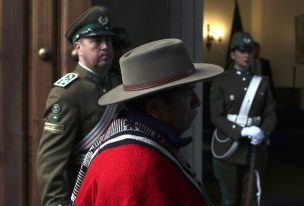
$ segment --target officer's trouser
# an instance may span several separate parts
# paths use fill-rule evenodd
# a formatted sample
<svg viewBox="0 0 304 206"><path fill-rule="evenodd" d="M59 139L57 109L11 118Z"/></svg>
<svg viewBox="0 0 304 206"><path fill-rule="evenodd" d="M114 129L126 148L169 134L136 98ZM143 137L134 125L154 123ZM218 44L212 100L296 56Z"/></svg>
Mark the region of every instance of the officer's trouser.
<svg viewBox="0 0 304 206"><path fill-rule="evenodd" d="M213 158L213 168L215 176L219 183L221 189L222 195L222 206L238 206L245 205L247 190L248 186L247 181L248 183L248 178L249 166L245 166L231 163L221 160ZM255 200L253 197L252 201L253 201L251 205L257 205ZM255 197L254 193L252 196ZM255 178L253 182L255 183ZM255 194L255 189L254 192Z"/></svg>

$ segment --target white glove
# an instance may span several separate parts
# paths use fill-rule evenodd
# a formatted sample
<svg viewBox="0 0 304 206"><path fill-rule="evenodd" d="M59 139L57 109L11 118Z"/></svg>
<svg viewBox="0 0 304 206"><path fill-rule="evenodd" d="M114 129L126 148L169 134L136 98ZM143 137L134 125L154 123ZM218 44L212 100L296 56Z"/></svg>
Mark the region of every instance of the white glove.
<svg viewBox="0 0 304 206"><path fill-rule="evenodd" d="M259 127L253 126L248 126L250 127L245 127L241 130L241 134L243 137L254 136L255 136L262 132L262 131Z"/></svg>
<svg viewBox="0 0 304 206"><path fill-rule="evenodd" d="M252 141L249 142L253 145L257 145L261 143L263 141L264 137L264 133L259 127L253 126L249 126L251 127L246 127L242 129L241 134L242 136L247 137Z"/></svg>

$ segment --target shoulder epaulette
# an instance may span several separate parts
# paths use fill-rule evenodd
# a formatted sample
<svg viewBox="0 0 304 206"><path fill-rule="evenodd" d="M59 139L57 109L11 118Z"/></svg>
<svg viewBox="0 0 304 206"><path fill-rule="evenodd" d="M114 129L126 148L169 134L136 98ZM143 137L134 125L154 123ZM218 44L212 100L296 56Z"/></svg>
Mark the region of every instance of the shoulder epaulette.
<svg viewBox="0 0 304 206"><path fill-rule="evenodd" d="M65 87L78 78L78 74L76 73L68 73L54 83L55 86L64 87Z"/></svg>

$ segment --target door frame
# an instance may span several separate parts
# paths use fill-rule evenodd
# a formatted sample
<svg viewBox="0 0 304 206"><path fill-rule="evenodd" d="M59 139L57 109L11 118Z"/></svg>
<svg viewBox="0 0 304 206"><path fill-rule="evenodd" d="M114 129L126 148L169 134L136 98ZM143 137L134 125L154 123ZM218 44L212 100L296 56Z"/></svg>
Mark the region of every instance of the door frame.
<svg viewBox="0 0 304 206"><path fill-rule="evenodd" d="M36 152L39 142L42 129L42 117L46 98L54 80L58 78L62 74L73 70L76 63L72 59L70 55L72 47L64 37L64 32L74 19L78 16L91 5L91 1L87 0L75 4L73 0L0 0L0 112L0 205L7 205L22 206L26 205L37 206L41 205L38 191L35 165L36 159ZM42 47L50 48L53 57L48 61L42 61L38 56L38 50ZM48 27L52 27L52 32L43 34ZM44 35L42 41L38 39L39 35ZM44 13L48 15L46 19L41 16Z"/></svg>

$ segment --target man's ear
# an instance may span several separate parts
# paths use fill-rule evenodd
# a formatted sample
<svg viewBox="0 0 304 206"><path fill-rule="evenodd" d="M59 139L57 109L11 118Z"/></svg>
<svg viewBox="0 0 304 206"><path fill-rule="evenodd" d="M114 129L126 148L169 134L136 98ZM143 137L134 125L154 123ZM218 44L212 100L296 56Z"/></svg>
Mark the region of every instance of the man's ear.
<svg viewBox="0 0 304 206"><path fill-rule="evenodd" d="M74 46L74 48L78 55L80 54L81 50L81 43L77 41L73 44Z"/></svg>
<svg viewBox="0 0 304 206"><path fill-rule="evenodd" d="M146 109L147 113L157 119L161 119L162 115L162 111L164 106L164 101L160 98L154 98L150 99L146 105Z"/></svg>

